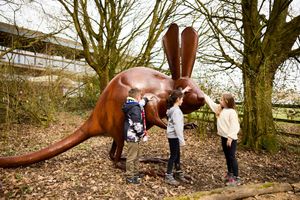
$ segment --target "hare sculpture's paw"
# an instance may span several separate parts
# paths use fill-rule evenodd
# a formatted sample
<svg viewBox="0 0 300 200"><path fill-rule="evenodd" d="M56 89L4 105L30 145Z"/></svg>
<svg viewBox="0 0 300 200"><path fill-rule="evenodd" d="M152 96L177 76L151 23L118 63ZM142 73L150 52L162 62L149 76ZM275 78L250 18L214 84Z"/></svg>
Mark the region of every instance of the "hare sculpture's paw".
<svg viewBox="0 0 300 200"><path fill-rule="evenodd" d="M146 117L148 125L147 124L147 129L154 125L158 126L162 128L166 129L166 125L160 117L159 115L162 108L160 108L162 100L161 102L161 99L159 97L153 94L147 93L148 98L149 96L149 100L145 108L146 113ZM144 95L145 97L146 95L146 94Z"/></svg>

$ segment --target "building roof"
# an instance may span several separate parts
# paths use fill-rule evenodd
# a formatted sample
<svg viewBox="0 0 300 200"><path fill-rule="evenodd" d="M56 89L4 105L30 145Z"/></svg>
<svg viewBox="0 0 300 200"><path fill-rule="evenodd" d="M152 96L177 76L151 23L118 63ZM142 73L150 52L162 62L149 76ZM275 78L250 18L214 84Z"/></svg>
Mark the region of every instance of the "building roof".
<svg viewBox="0 0 300 200"><path fill-rule="evenodd" d="M79 42L55 36L52 36L46 37L48 35L45 33L24 28L2 22L0 22L0 45L2 46L11 47L13 41L12 37L18 38L21 42L25 44L32 40L32 39L45 37L45 38L41 39L38 43L34 44L32 48L27 48L26 50L42 53L48 53L46 52L45 52L46 46L51 46L52 50L51 55L55 54L54 52L58 53L60 56L62 53L62 48L63 48L64 53L67 47L68 51L76 52L77 56L75 57L79 58L83 58L83 48L81 44ZM57 51L53 51L54 48Z"/></svg>

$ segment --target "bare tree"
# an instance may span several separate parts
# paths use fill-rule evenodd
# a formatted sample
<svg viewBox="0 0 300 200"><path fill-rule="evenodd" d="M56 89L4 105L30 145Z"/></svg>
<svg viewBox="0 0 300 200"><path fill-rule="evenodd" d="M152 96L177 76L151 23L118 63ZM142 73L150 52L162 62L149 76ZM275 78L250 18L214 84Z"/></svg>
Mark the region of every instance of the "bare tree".
<svg viewBox="0 0 300 200"><path fill-rule="evenodd" d="M91 67L95 70L99 77L100 81L100 88L104 89L108 82L115 74L117 69L123 69L137 65L148 65L150 62L152 50L153 47L164 28L166 23L177 7L176 1L162 1L156 0L154 4L142 13L137 9L144 3L136 0L122 0L116 1L100 0L102 1L94 0L58 0L64 7L68 14L72 19L74 26L83 46L85 59ZM143 41L141 47L136 56L130 54L130 48L137 37L142 34L147 35Z"/></svg>
<svg viewBox="0 0 300 200"><path fill-rule="evenodd" d="M38 2L19 0L10 1L6 0L0 0L0 35L1 47L0 56L1 60L0 81L0 107L1 113L0 120L4 119L8 126L10 122L20 122L24 120L32 122L44 123L52 120L52 115L55 99L61 97L60 92L60 87L58 81L55 86L51 85L37 84L29 80L29 76L37 73L41 75L41 70L34 71L35 67L29 67L25 65L32 59L36 65L37 58L27 51L35 53L43 53L47 54L63 48L55 42L59 41L55 36L66 28L65 23L63 26L58 22L54 25L56 29L52 29L47 33L37 31L41 27L28 28L24 28L25 24L21 22L26 22L27 18L22 13L27 11L36 12L46 15L48 22L55 21L55 17L48 14L43 10L44 5ZM67 55L71 50L64 50L62 54ZM44 22L38 18L36 23L42 24ZM19 68L21 64L24 68ZM47 74L47 69L43 73ZM20 22L20 14L22 17ZM44 105L40 103L44 101Z"/></svg>
<svg viewBox="0 0 300 200"><path fill-rule="evenodd" d="M186 5L204 16L210 27L212 33L210 38L214 40L209 49L211 50L208 54L204 55L207 61L211 63L217 63L225 69L239 68L243 73L244 95L243 140L243 144L256 149L263 148L273 151L276 146L275 130L272 113L272 92L275 73L284 62L289 59L294 59L299 63L300 48L299 47L300 21L300 17L299 13L293 15L289 10L292 0L220 0L219 1L211 0L206 3L199 0L195 0L196 3L186 2Z"/></svg>

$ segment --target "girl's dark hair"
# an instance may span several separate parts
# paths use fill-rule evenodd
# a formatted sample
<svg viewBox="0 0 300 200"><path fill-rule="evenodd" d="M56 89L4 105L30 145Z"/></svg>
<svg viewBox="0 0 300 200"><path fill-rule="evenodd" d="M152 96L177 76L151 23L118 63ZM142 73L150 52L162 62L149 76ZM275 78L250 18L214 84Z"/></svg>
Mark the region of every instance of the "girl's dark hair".
<svg viewBox="0 0 300 200"><path fill-rule="evenodd" d="M167 109L171 109L169 108L173 107L174 104L178 98L182 98L184 94L183 94L181 90L177 89L175 90L173 90L169 96L167 100Z"/></svg>

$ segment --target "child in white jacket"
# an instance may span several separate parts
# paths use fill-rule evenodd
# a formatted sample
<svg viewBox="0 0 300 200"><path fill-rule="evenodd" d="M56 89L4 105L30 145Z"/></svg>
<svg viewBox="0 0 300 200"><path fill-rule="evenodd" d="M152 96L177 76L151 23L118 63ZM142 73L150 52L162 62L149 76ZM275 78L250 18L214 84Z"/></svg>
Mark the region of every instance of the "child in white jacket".
<svg viewBox="0 0 300 200"><path fill-rule="evenodd" d="M205 100L213 112L216 113L217 119L217 132L221 137L223 151L226 159L227 169L227 173L225 177L226 185L234 186L240 184L240 179L238 175L238 165L237 160L235 155L236 153L238 135L240 128L239 120L238 115L235 109L235 102L232 94L226 93L222 95L220 100L220 104L215 104L209 96L205 95Z"/></svg>

